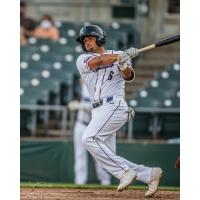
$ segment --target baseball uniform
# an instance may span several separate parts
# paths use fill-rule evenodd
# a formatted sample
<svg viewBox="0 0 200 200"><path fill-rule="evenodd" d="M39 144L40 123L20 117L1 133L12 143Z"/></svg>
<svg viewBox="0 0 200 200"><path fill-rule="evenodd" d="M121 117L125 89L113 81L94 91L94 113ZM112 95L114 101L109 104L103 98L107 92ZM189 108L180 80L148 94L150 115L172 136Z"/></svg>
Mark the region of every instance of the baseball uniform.
<svg viewBox="0 0 200 200"><path fill-rule="evenodd" d="M87 88L89 92L90 99L92 110L92 118L89 124L83 133L82 140L87 149L98 163L105 169L114 176L119 179L121 178L124 173L130 169L136 170L137 175L137 179L145 183L150 183L151 168L143 165L139 165L131 162L122 157L116 155L116 133L128 120L128 107L126 102L124 98L124 94L125 82L120 73L118 61L113 64L101 67L94 70L90 70L88 66L88 62L93 58L99 55L95 53L86 53L80 55L77 60L77 67L81 75L83 81ZM121 53L121 51L106 50L104 54L117 54ZM132 61L128 61L127 60L128 64Z"/></svg>

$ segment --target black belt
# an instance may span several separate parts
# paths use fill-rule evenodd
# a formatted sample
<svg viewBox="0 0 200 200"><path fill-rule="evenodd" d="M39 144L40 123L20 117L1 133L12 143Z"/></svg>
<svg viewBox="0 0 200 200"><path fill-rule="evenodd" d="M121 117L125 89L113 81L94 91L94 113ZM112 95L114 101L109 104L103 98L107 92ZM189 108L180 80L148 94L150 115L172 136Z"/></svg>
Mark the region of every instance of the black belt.
<svg viewBox="0 0 200 200"><path fill-rule="evenodd" d="M92 104L92 108L96 108L101 106L102 104L103 106L103 100L101 99L100 101L93 103ZM106 103L112 101L113 100L113 96L106 98Z"/></svg>
<svg viewBox="0 0 200 200"><path fill-rule="evenodd" d="M83 120L78 120L78 122L79 122L87 126L88 126L89 122L81 121Z"/></svg>

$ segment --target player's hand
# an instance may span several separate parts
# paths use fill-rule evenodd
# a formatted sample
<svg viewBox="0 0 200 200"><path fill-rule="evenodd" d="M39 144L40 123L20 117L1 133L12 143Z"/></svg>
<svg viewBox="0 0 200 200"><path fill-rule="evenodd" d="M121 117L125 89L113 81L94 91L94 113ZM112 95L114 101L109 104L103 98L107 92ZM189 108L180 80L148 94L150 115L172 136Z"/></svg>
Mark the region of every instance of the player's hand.
<svg viewBox="0 0 200 200"><path fill-rule="evenodd" d="M129 57L127 53L123 52L124 53L119 54L119 67L121 71L122 69L122 71L126 69L128 67L126 63L129 59L130 60L132 59Z"/></svg>
<svg viewBox="0 0 200 200"><path fill-rule="evenodd" d="M124 52L120 54L119 54L118 58L120 66L127 62L128 60L132 60L131 59L128 55L128 54Z"/></svg>
<svg viewBox="0 0 200 200"><path fill-rule="evenodd" d="M134 57L138 56L138 50L139 49L135 48L132 47L124 51L130 58L134 58Z"/></svg>

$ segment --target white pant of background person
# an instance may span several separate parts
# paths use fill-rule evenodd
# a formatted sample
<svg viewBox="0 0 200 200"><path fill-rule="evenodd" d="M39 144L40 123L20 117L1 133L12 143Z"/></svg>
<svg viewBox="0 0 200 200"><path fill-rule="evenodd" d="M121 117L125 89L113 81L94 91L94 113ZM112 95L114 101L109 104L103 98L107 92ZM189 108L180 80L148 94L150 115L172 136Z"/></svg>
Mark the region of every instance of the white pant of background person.
<svg viewBox="0 0 200 200"><path fill-rule="evenodd" d="M78 184L86 184L88 179L88 153L83 143L82 142L82 138L83 132L87 126L87 125L84 124L78 121L77 121L74 128L74 141L75 163L74 167L75 177L75 183ZM98 179L102 185L109 185L111 182L111 178L109 174L96 162L94 162L97 176Z"/></svg>
<svg viewBox="0 0 200 200"><path fill-rule="evenodd" d="M106 99L103 100L103 105L96 108L92 109L92 119L84 132L82 139L87 149L96 160L98 162L102 165L101 166L114 176L119 179L121 178L124 173L130 169L135 170L137 175L137 180L141 181L148 184L150 180L152 168L141 165L136 164L129 161L117 155L116 154L116 131L120 129L128 120L128 107L123 97L113 97L113 101L106 103Z"/></svg>
<svg viewBox="0 0 200 200"><path fill-rule="evenodd" d="M88 176L88 153L83 143L82 142L82 136L84 131L89 123L91 119L91 105L90 103L88 90L84 84L82 84L81 95L80 107L78 112L77 119L75 124L73 133L74 149L74 159L75 163L74 165L75 179L75 183L78 184L84 184L87 182ZM97 177L101 184L104 185L109 185L111 182L111 178L107 171L106 171L96 162L95 161L95 166Z"/></svg>

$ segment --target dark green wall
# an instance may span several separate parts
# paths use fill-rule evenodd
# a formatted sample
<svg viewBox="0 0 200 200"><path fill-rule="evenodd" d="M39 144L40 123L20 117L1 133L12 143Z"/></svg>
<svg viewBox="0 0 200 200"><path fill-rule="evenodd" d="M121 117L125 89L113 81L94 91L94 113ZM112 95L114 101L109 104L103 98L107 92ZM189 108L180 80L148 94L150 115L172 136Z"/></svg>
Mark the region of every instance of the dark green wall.
<svg viewBox="0 0 200 200"><path fill-rule="evenodd" d="M39 141L21 141L20 163L21 173L21 181L34 181L57 182L73 182L74 178L73 165L74 160L73 153L73 146L72 142L60 141L53 141L49 140L45 141ZM117 143L117 150L118 154L133 162L150 166L161 166L164 170L164 176L160 185L179 186L180 184L180 176L179 172L174 168L174 164L176 159L179 155L179 145L175 144L155 144L133 143ZM89 183L90 182L98 183L95 173L94 166L93 162L89 162ZM118 183L117 179L113 178L113 183ZM93 159L89 156L89 161ZM141 184L138 181L137 184Z"/></svg>

